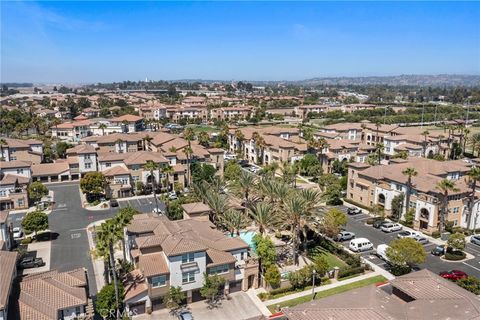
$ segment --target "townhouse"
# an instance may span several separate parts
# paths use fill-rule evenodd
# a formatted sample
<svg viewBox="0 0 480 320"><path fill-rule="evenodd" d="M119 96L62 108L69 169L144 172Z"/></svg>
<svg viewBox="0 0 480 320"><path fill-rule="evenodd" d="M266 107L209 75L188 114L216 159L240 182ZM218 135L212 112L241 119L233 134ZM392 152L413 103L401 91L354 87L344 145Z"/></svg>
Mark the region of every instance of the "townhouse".
<svg viewBox="0 0 480 320"><path fill-rule="evenodd" d="M28 139L24 140L20 139L2 138L0 141L0 161L13 161L17 160L22 161L28 161L35 164L40 163L43 159L43 142L39 140L32 139Z"/></svg>
<svg viewBox="0 0 480 320"><path fill-rule="evenodd" d="M412 184L410 204L410 208L406 208L406 201L405 196L402 211L403 217L408 209L414 209L414 229L430 233L437 231L439 222L439 213L442 203L442 191L435 186L443 179L454 180L457 191L449 191L448 202L448 212L444 220L450 222L454 226L460 226L466 228L471 228L473 219L468 210L469 200L472 192L467 174L471 168L471 164L462 160L446 161L440 161L424 158L409 158L408 160L394 159L387 165L380 165L370 166L365 163L349 163L347 193L346 198L363 206L370 207L377 205L382 206L387 214L391 214L392 208L392 201L395 196L402 194L406 194L408 177L402 173L407 168L413 168L419 173L412 178Z"/></svg>
<svg viewBox="0 0 480 320"><path fill-rule="evenodd" d="M2 249L3 250L11 250L11 249L13 245L13 239L11 231L11 222L9 219L9 211L5 210L1 210L0 213L0 253Z"/></svg>
<svg viewBox="0 0 480 320"><path fill-rule="evenodd" d="M251 112L252 112L252 108L248 107L228 107L226 108L216 108L211 110L211 113L210 111L211 116L210 116L212 120L222 120L226 121L235 120L244 120L250 118Z"/></svg>
<svg viewBox="0 0 480 320"><path fill-rule="evenodd" d="M294 107L294 111L296 116L302 118L300 119L305 119L310 113L314 114L318 114L328 112L330 107L329 105L300 105L302 106L298 106Z"/></svg>
<svg viewBox="0 0 480 320"><path fill-rule="evenodd" d="M324 173L332 173L333 168L333 164L336 160L342 162L365 162L365 161L369 154L375 152L375 147L364 144L357 140L330 139L326 139L324 138L326 142L326 146L319 152L318 157Z"/></svg>
<svg viewBox="0 0 480 320"><path fill-rule="evenodd" d="M187 96L189 97L185 97L182 101L182 104L186 106L193 107L198 107L203 108L207 106L207 98L202 96Z"/></svg>
<svg viewBox="0 0 480 320"><path fill-rule="evenodd" d="M122 128L123 132L127 133L128 132L134 132L143 131L144 129L144 117L128 114L127 115L123 115L115 118L113 118L109 121L114 125L123 127Z"/></svg>
<svg viewBox="0 0 480 320"><path fill-rule="evenodd" d="M171 287L180 287L186 294L188 303L201 300L200 289L203 285L205 275L217 274L226 280L224 289L226 293L258 287L258 262L246 243L238 237L232 239L219 231L208 221L201 221L192 219L171 221L166 217L152 214L135 215L132 222L125 229L125 248L128 253L128 260L135 265L135 270L131 272L124 283L125 293L124 301L127 309L138 314L154 311L164 307L163 297Z"/></svg>
<svg viewBox="0 0 480 320"><path fill-rule="evenodd" d="M60 139L60 140L78 142L83 138L91 135L90 127L92 122L88 120L80 120L82 121L66 122L62 123L52 127L50 129L53 137Z"/></svg>
<svg viewBox="0 0 480 320"><path fill-rule="evenodd" d="M27 188L32 176L31 166L33 165L30 162L16 160L8 162L0 161L0 211L7 210L15 210L28 208L28 195Z"/></svg>
<svg viewBox="0 0 480 320"><path fill-rule="evenodd" d="M186 120L195 120L206 121L208 117L208 112L207 108L194 107L182 106L174 106L170 107L167 107L166 112L166 117L170 119L174 122L178 122L183 119Z"/></svg>
<svg viewBox="0 0 480 320"><path fill-rule="evenodd" d="M253 163L262 162L260 163L269 164L273 162L293 162L302 158L307 152L307 143L299 136L300 132L298 128L266 127L245 127L237 129L230 129L228 137L229 151L233 153L239 153L245 159ZM242 132L242 137L238 136L236 132Z"/></svg>

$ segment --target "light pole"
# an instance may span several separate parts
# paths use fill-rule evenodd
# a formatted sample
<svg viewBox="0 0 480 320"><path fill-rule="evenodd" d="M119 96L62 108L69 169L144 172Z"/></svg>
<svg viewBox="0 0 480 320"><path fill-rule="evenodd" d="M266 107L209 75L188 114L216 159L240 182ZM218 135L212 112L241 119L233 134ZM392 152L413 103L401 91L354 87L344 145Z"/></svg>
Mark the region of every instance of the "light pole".
<svg viewBox="0 0 480 320"><path fill-rule="evenodd" d="M315 279L316 271L317 270L313 269L312 274L312 300L314 300L315 296Z"/></svg>

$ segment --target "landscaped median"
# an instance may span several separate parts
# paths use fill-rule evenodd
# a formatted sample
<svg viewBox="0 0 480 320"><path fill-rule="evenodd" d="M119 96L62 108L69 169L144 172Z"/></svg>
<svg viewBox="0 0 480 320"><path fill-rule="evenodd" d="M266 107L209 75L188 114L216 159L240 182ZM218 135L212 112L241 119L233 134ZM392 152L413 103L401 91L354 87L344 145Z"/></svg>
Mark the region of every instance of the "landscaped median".
<svg viewBox="0 0 480 320"><path fill-rule="evenodd" d="M326 297L344 292L354 289L366 286L380 283L384 283L387 279L380 275L371 277L343 285L335 286L331 288L321 291L317 291L315 295L315 299L323 298ZM312 294L305 295L295 298L277 303L273 300L264 302L269 310L273 313L277 312L278 308L291 307L307 302L312 300ZM329 286L340 284L343 282L338 282Z"/></svg>

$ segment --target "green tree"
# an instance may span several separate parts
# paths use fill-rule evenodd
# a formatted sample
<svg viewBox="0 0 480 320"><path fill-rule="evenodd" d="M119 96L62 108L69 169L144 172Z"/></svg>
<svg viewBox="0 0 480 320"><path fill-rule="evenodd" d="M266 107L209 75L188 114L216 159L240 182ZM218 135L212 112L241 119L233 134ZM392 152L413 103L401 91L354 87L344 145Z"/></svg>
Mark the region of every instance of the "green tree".
<svg viewBox="0 0 480 320"><path fill-rule="evenodd" d="M35 211L31 212L27 213L27 214L22 221L21 224L23 228L27 234L30 233L34 232L35 237L39 231L47 230L49 225L48 221L48 217L46 213L42 211L38 210Z"/></svg>
<svg viewBox="0 0 480 320"><path fill-rule="evenodd" d="M426 260L427 254L422 244L412 238L403 238L401 239L394 239L390 244L386 251L387 257L392 264L399 266L407 265L411 269L413 266L424 263Z"/></svg>
<svg viewBox="0 0 480 320"><path fill-rule="evenodd" d="M413 224L415 216L415 209L411 208L406 213L404 217L404 222L407 227L413 227Z"/></svg>
<svg viewBox="0 0 480 320"><path fill-rule="evenodd" d="M319 255L315 255L313 258L313 268L318 276L321 277L323 277L329 269L329 265L327 260L323 256Z"/></svg>
<svg viewBox="0 0 480 320"><path fill-rule="evenodd" d="M201 296L207 299L207 303L212 307L216 305L219 301L223 295L223 287L225 283L225 279L220 276L216 274L212 275L205 274L204 275L204 283L200 291Z"/></svg>
<svg viewBox="0 0 480 320"><path fill-rule="evenodd" d="M402 171L403 176L404 175L407 176L407 182L406 187L407 185L406 196L406 207L405 212L409 212L408 211L410 208L410 201L412 186L412 177L418 176L417 175L418 173L415 168L411 167L409 167Z"/></svg>
<svg viewBox="0 0 480 320"><path fill-rule="evenodd" d="M198 141L199 144L207 148L209 147L210 143L210 137L208 133L204 131L203 131L199 133L197 137Z"/></svg>
<svg viewBox="0 0 480 320"><path fill-rule="evenodd" d="M341 230L341 228L347 224L347 217L341 210L334 208L330 208L325 214L322 221L321 226L322 233L331 238L338 234Z"/></svg>
<svg viewBox="0 0 480 320"><path fill-rule="evenodd" d="M460 279L456 281L456 284L465 289L475 294L476 295L480 295L480 279L472 276L470 276L465 279Z"/></svg>
<svg viewBox="0 0 480 320"><path fill-rule="evenodd" d="M209 164L201 163L195 163L191 165L191 173L193 182L196 183L203 181L211 182L215 175L216 171L215 167Z"/></svg>
<svg viewBox="0 0 480 320"><path fill-rule="evenodd" d="M170 312L176 312L183 304L186 298L186 296L184 292L182 292L182 288L180 286L174 287L176 286L172 286L163 298L163 301L166 307L172 311Z"/></svg>
<svg viewBox="0 0 480 320"><path fill-rule="evenodd" d="M279 219L278 214L273 208L271 204L262 202L259 202L249 210L251 216L254 222L258 228L261 235L263 235L267 230L267 229L271 229L278 226L280 223Z"/></svg>
<svg viewBox="0 0 480 320"><path fill-rule="evenodd" d="M143 169L149 172L150 174L152 193L154 198L156 211L159 212L158 205L158 200L156 194L156 188L157 190L156 183L156 178L154 174L154 171L158 171L159 167L154 161L148 160L144 166Z"/></svg>
<svg viewBox="0 0 480 320"><path fill-rule="evenodd" d="M179 200L169 200L167 201L166 202L166 207L167 215L170 220L179 220L183 218L183 209Z"/></svg>
<svg viewBox="0 0 480 320"><path fill-rule="evenodd" d="M47 196L49 191L47 187L43 185L40 181L33 181L28 187L28 194L30 199L34 202L40 201L42 197Z"/></svg>
<svg viewBox="0 0 480 320"><path fill-rule="evenodd" d="M226 163L224 170L224 175L225 179L230 181L234 181L238 179L242 171L240 165L234 160L232 160Z"/></svg>
<svg viewBox="0 0 480 320"><path fill-rule="evenodd" d="M240 175L236 181L234 181L233 186L234 191L241 195L243 198L244 202L247 207L250 205L250 200L249 196L250 196L252 190L254 189L256 181L256 177L252 174L243 170L242 170Z"/></svg>
<svg viewBox="0 0 480 320"><path fill-rule="evenodd" d="M97 313L105 319L110 319L112 310L118 310L121 306L118 305L116 298L115 287L113 283L111 284L106 284L100 291L97 295L95 304ZM124 296L123 295L124 290L122 284L119 284L118 289L120 296Z"/></svg>
<svg viewBox="0 0 480 320"><path fill-rule="evenodd" d="M104 175L100 172L87 172L80 182L80 187L83 193L87 194L87 196L93 196L97 197L101 194L105 193L106 180Z"/></svg>
<svg viewBox="0 0 480 320"><path fill-rule="evenodd" d="M224 212L220 217L220 222L223 227L229 231L232 237L236 231L237 236L240 236L240 230L246 227L248 223L248 221L244 213L238 210L230 208Z"/></svg>
<svg viewBox="0 0 480 320"><path fill-rule="evenodd" d="M456 186L455 181L450 180L445 178L438 183L437 183L436 187L440 192L441 190L441 209L439 213L440 214L439 225L438 230L439 228L440 235L443 231L445 226L445 216L447 215L448 211L448 197L451 191L452 192L456 192L459 190Z"/></svg>
<svg viewBox="0 0 480 320"><path fill-rule="evenodd" d="M275 265L277 257L277 254L275 246L272 241L269 237L263 237L262 235L256 234L253 238L253 242L262 267L263 268L267 268L272 265Z"/></svg>
<svg viewBox="0 0 480 320"><path fill-rule="evenodd" d="M451 235L450 235L447 241L447 245L450 249L451 248L456 251L463 251L465 248L466 244L465 235L461 233L457 232Z"/></svg>
<svg viewBox="0 0 480 320"><path fill-rule="evenodd" d="M281 279L281 275L277 266L273 264L266 269L264 277L265 277L265 281L272 287L274 288L279 286L280 284Z"/></svg>
<svg viewBox="0 0 480 320"><path fill-rule="evenodd" d="M55 149L56 153L59 158L65 158L66 156L66 150L72 147L74 147L70 144L62 141L55 143Z"/></svg>
<svg viewBox="0 0 480 320"><path fill-rule="evenodd" d="M392 220L397 221L401 218L403 209L404 195L403 193L397 195L392 199L391 206L391 214Z"/></svg>

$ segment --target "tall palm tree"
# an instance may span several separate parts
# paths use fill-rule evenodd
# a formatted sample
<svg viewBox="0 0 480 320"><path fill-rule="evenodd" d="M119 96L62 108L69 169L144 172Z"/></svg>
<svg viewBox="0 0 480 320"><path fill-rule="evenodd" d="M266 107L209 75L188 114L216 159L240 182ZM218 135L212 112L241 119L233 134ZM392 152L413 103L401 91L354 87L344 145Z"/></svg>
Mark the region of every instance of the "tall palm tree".
<svg viewBox="0 0 480 320"><path fill-rule="evenodd" d="M231 208L227 198L223 195L217 193L209 192L207 191L205 195L205 201L207 205L211 208L211 213L210 220L215 224L217 224L222 214L227 211Z"/></svg>
<svg viewBox="0 0 480 320"><path fill-rule="evenodd" d="M406 197L405 212L407 212L410 208L410 201L412 186L412 177L418 176L417 175L418 173L415 168L411 167L409 167L402 171L403 176L404 175L407 176L407 184Z"/></svg>
<svg viewBox="0 0 480 320"><path fill-rule="evenodd" d="M242 131L238 129L237 129L234 134L236 139L239 152L242 158L243 156L243 141L245 141L245 137Z"/></svg>
<svg viewBox="0 0 480 320"><path fill-rule="evenodd" d="M113 278L115 294L116 308L116 319L119 319L119 311L120 303L119 292L119 288L116 270L116 265L114 257L114 246L118 241L118 226L113 219L109 219L101 225L101 229L97 236L97 242L101 244L99 245L104 248L108 248L109 260L111 274Z"/></svg>
<svg viewBox="0 0 480 320"><path fill-rule="evenodd" d="M153 139L152 137L147 134L146 136L142 138L143 146L143 150L147 150L147 142L149 146L150 144L150 143Z"/></svg>
<svg viewBox="0 0 480 320"><path fill-rule="evenodd" d="M426 130L422 132L422 134L424 137L423 149L424 153L424 157L426 158L427 157L426 153L427 155L427 139L430 133L428 130Z"/></svg>
<svg viewBox="0 0 480 320"><path fill-rule="evenodd" d="M108 126L104 123L102 123L99 125L99 129L103 130L102 131L102 136L106 135L105 134L105 130L107 127Z"/></svg>
<svg viewBox="0 0 480 320"><path fill-rule="evenodd" d="M480 133L475 133L471 136L470 140L470 144L472 151L472 155L475 156L475 152L477 151L477 156L479 155L480 139Z"/></svg>
<svg viewBox="0 0 480 320"><path fill-rule="evenodd" d="M375 147L376 148L378 165L381 165L382 156L384 153L384 151L385 147L383 143L377 143Z"/></svg>
<svg viewBox="0 0 480 320"><path fill-rule="evenodd" d="M256 152L257 156L257 162L263 165L264 149L266 145L265 139L256 131L252 133L252 140L254 141L255 145Z"/></svg>
<svg viewBox="0 0 480 320"><path fill-rule="evenodd" d="M269 229L276 227L279 223L278 214L274 209L271 204L262 202L258 203L249 210L250 215L255 223L259 229L259 231L263 236L268 228Z"/></svg>
<svg viewBox="0 0 480 320"><path fill-rule="evenodd" d="M242 170L238 179L234 182L233 186L234 190L241 194L243 196L244 202L246 207L248 207L250 203L250 198L249 198L251 191L255 188L256 178L253 174L250 173L243 170Z"/></svg>
<svg viewBox="0 0 480 320"><path fill-rule="evenodd" d="M170 182L169 178L172 173L174 173L174 171L173 167L168 164L162 168L162 172L166 175L167 186L167 190L170 191Z"/></svg>
<svg viewBox="0 0 480 320"><path fill-rule="evenodd" d="M186 154L187 158L187 175L188 185L192 184L191 183L191 157L192 153L191 142L195 137L195 133L193 129L190 127L186 127L183 133L183 138L187 141L188 145L188 148L184 148L184 153Z"/></svg>
<svg viewBox="0 0 480 320"><path fill-rule="evenodd" d="M439 221L439 232L442 233L444 229L445 223L445 216L448 212L448 197L450 192L455 192L459 190L456 186L455 182L451 180L447 179L444 179L437 183L436 187L441 193L442 204L440 212Z"/></svg>
<svg viewBox="0 0 480 320"><path fill-rule="evenodd" d="M240 236L240 230L246 227L248 223L248 221L246 217L243 213L237 210L230 208L224 212L220 217L220 223L231 233L229 234L233 237L235 233L238 236Z"/></svg>
<svg viewBox="0 0 480 320"><path fill-rule="evenodd" d="M470 179L470 184L472 189L469 201L469 205L468 226L466 227L470 227L472 222L473 214L473 210L475 203L475 195L477 186L477 182L479 182L480 180L480 167L473 167L469 172L468 174Z"/></svg>
<svg viewBox="0 0 480 320"><path fill-rule="evenodd" d="M294 259L295 264L298 265L299 234L301 230L309 219L307 215L306 208L307 205L305 200L303 198L296 196L292 196L284 199L282 209L282 219L286 227L290 228L293 243L292 248L292 252Z"/></svg>
<svg viewBox="0 0 480 320"><path fill-rule="evenodd" d="M144 165L143 169L150 172L150 175L152 187L152 192L155 202L156 211L157 213L159 212L158 205L158 201L156 195L156 179L154 174L154 170L155 171L159 169L159 167L156 163L151 160L148 160L146 164Z"/></svg>
<svg viewBox="0 0 480 320"><path fill-rule="evenodd" d="M130 223L133 218L133 216L139 212L133 208L131 206L120 209L117 214L113 219L118 228L119 233L118 236L122 243L123 261L127 261L126 253L124 236L123 235L123 231L126 226Z"/></svg>
<svg viewBox="0 0 480 320"><path fill-rule="evenodd" d="M470 129L466 128L463 128L463 132L462 136L463 144L462 146L463 154L465 154L467 141L469 140Z"/></svg>

